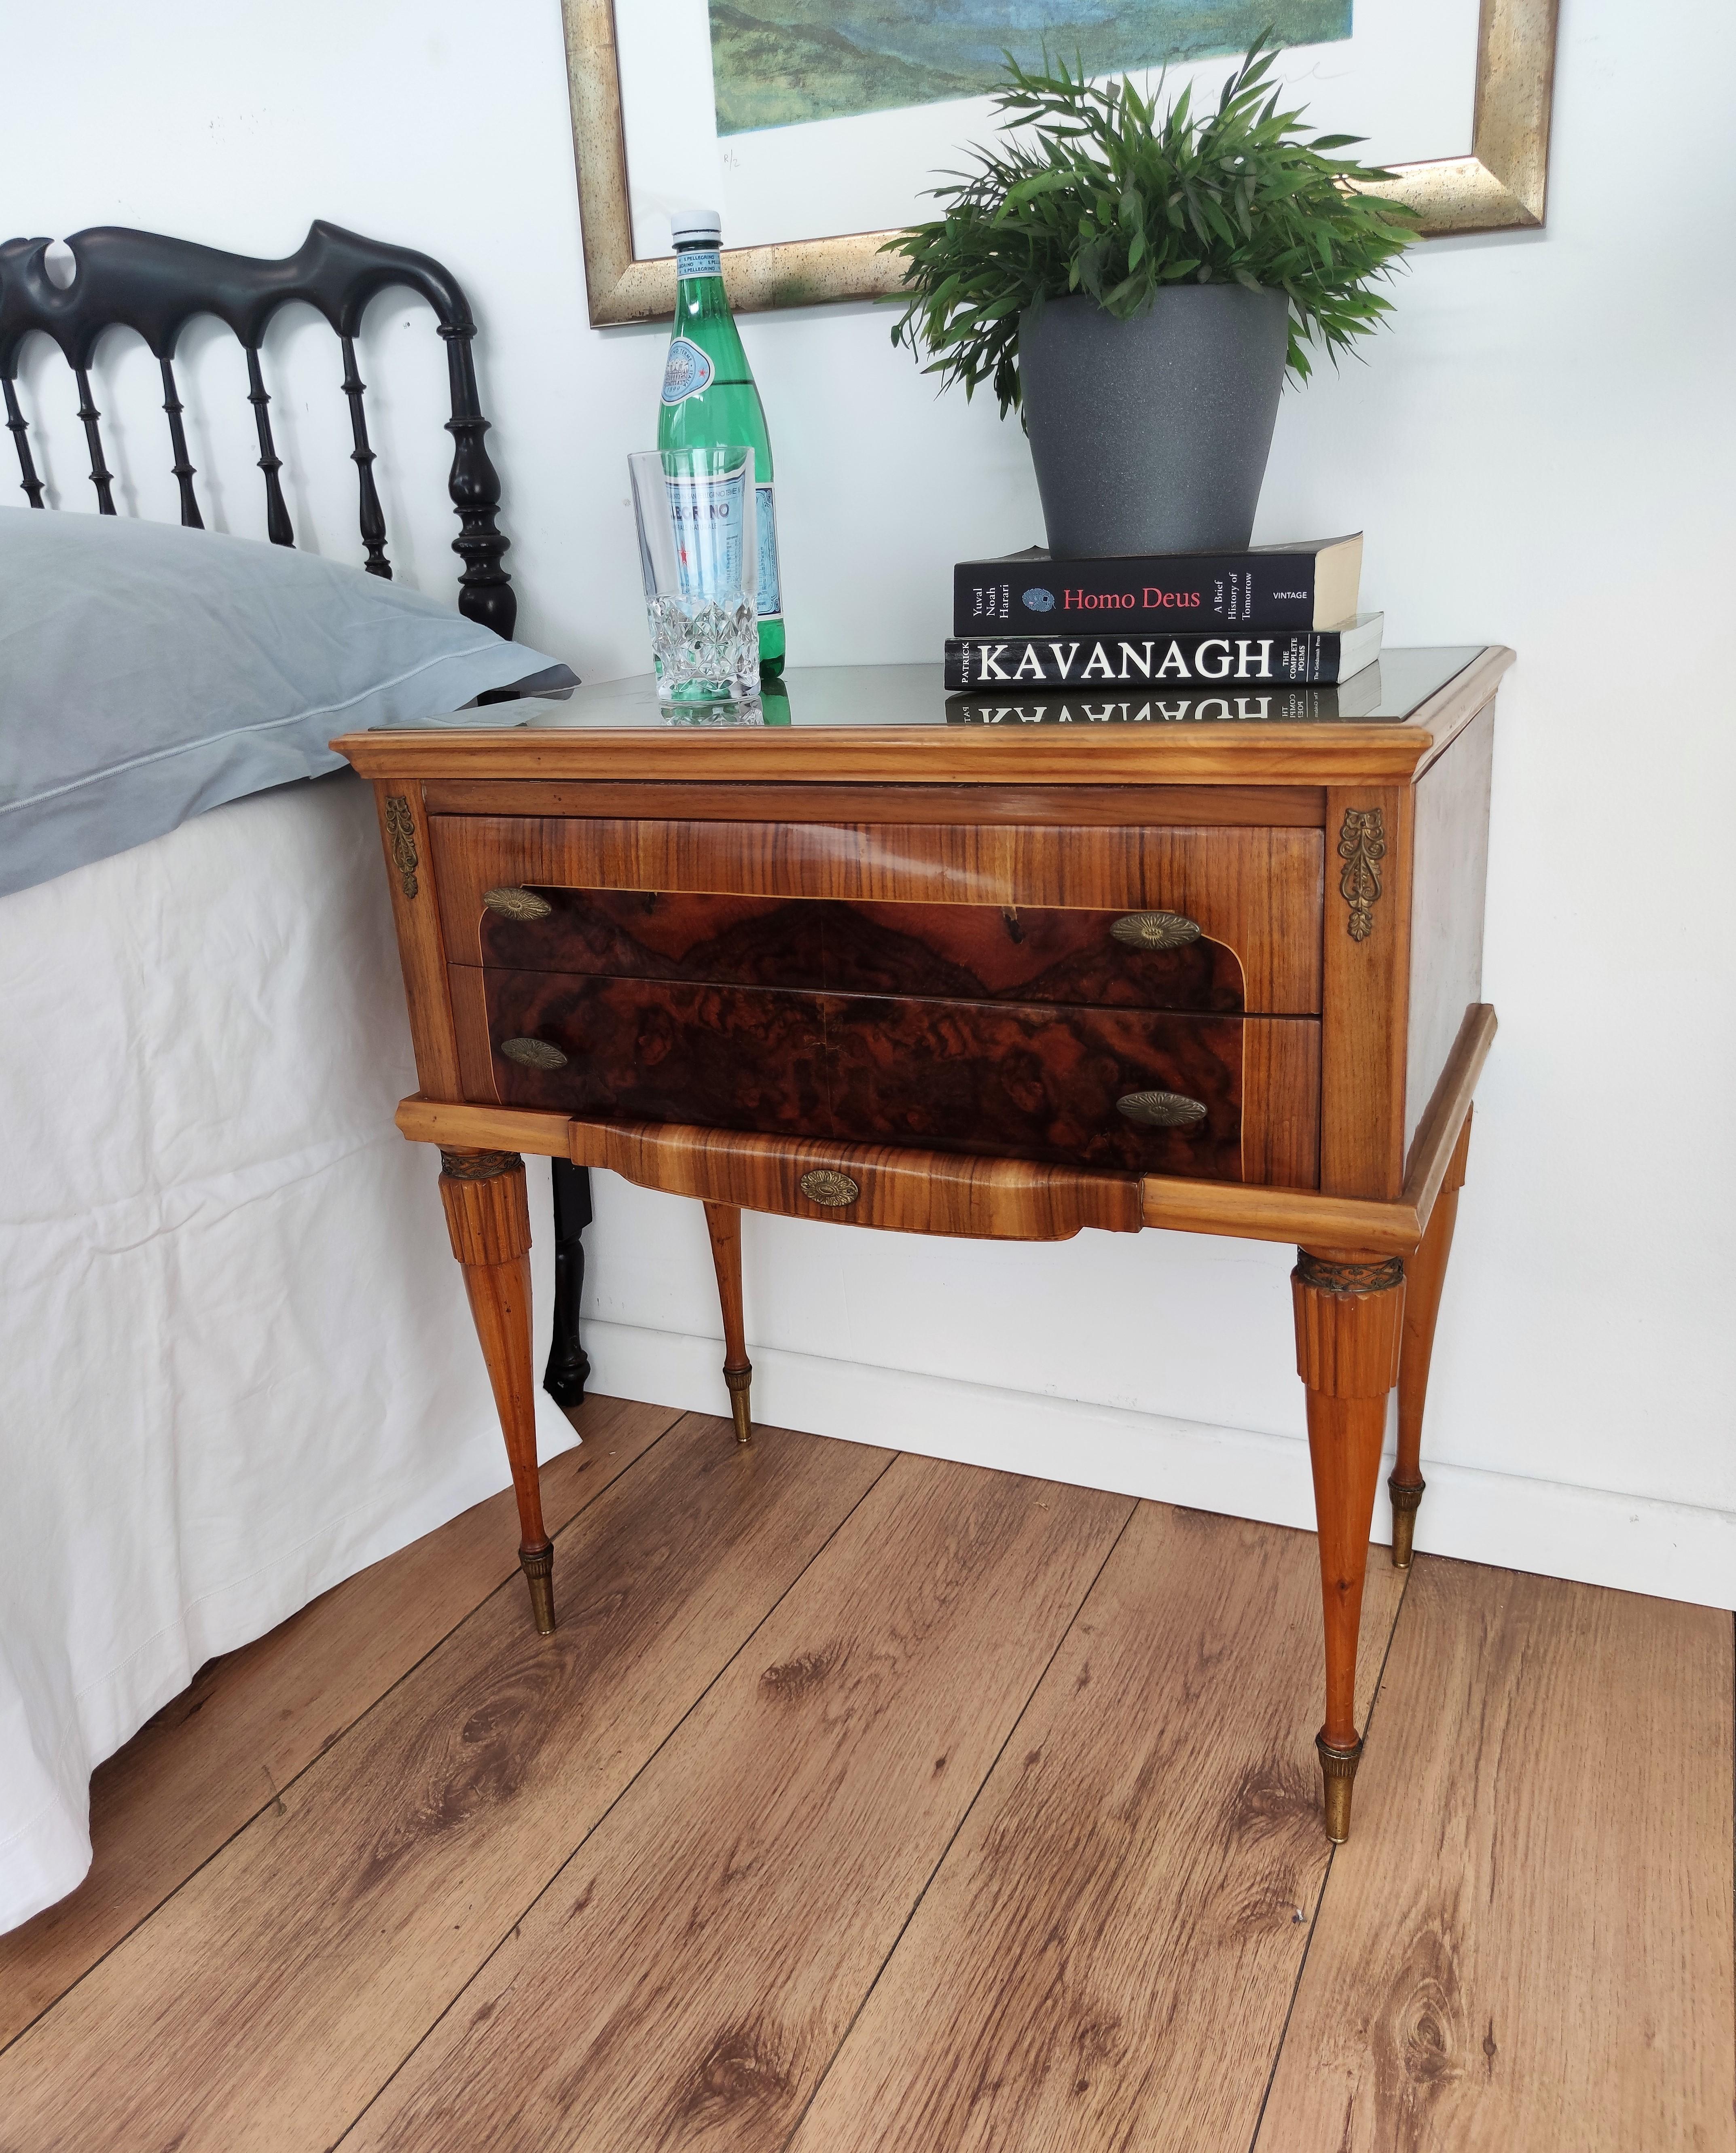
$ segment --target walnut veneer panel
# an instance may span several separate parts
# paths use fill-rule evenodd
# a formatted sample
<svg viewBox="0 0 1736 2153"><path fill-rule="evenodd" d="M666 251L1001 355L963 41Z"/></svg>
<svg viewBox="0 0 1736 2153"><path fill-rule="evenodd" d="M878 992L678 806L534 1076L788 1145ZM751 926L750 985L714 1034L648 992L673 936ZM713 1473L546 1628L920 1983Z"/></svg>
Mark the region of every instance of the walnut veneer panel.
<svg viewBox="0 0 1736 2153"><path fill-rule="evenodd" d="M935 904L1175 910L1198 922L1205 935L1235 951L1243 968L1247 1007L1265 1014L1317 1013L1325 853L1322 832L1306 827L1059 827L1022 826L666 822L608 819L440 816L431 819L447 954L456 964L483 962L483 892L507 884Z"/></svg>
<svg viewBox="0 0 1736 2153"><path fill-rule="evenodd" d="M1325 827L1324 786L1164 785L1160 786L1002 785L702 783L445 778L430 779L422 790L429 813L741 821L1057 824L1065 826L1214 825Z"/></svg>
<svg viewBox="0 0 1736 2153"><path fill-rule="evenodd" d="M1242 1023L1238 1020L1025 1005L824 996L834 1131L854 1140L907 1141L1084 1166L1235 1179L1240 1178ZM1149 1088L1179 1093L1207 1107L1204 1120L1180 1128L1140 1127L1117 1111L1117 1099Z"/></svg>
<svg viewBox="0 0 1736 2153"><path fill-rule="evenodd" d="M442 938L440 909L430 885L430 828L416 785L381 781L374 786L419 1084L424 1091L437 1097L454 1097L461 1087L457 1051L451 1015L439 990L448 960Z"/></svg>
<svg viewBox="0 0 1736 2153"><path fill-rule="evenodd" d="M473 1096L515 1107L866 1143L904 1143L1086 1167L1235 1181L1244 1174L1244 1143L1261 1174L1306 1185L1311 1178L1318 1028L1310 1021L857 996L453 967L453 999ZM1177 1092L1206 1107L1204 1119L1176 1129L1139 1126L1118 1112L1117 1099L1148 1089ZM496 1051L502 1040L544 1041L568 1057L561 1068L531 1068ZM1244 1097L1243 1063L1248 1038L1260 1037L1254 1096ZM1260 1036L1275 1032L1299 1036L1274 1043ZM489 1056L487 1087L477 1080Z"/></svg>
<svg viewBox="0 0 1736 2153"><path fill-rule="evenodd" d="M568 1154L576 1163L605 1168L641 1186L749 1209L832 1224L967 1238L1057 1240L1071 1238L1085 1226L1122 1233L1142 1229L1143 1182L1138 1176L1081 1172L1021 1161L954 1155L904 1146L867 1147L819 1139L810 1143L666 1123L573 1122L566 1124ZM802 1184L815 1168L849 1176L859 1191L855 1199L821 1204Z"/></svg>
<svg viewBox="0 0 1736 2153"><path fill-rule="evenodd" d="M1321 1092L1321 1029L1317 1022L1250 1021L1244 1025L1242 1154L1242 1180L1247 1183L1277 1188L1314 1189L1319 1183L1319 1105Z"/></svg>
<svg viewBox="0 0 1736 2153"><path fill-rule="evenodd" d="M1479 1001L1495 709L1492 701L1418 781L1414 793L1410 1001L1405 1087L1405 1139L1409 1145L1470 1006Z"/></svg>
<svg viewBox="0 0 1736 2153"><path fill-rule="evenodd" d="M522 921L488 910L481 926L486 964L507 969L885 995L1238 1013L1244 1006L1242 970L1233 949L1203 937L1168 949L1131 947L1114 937L1120 912L1059 908L851 903L833 900L759 898L549 887L537 893L552 909L544 918Z"/></svg>
<svg viewBox="0 0 1736 2153"><path fill-rule="evenodd" d="M1328 795L1328 837L1336 841L1324 943L1320 1187L1328 1194L1380 1199L1395 1198L1403 1188L1405 1158L1404 1103L1409 975L1413 792L1409 786L1331 790Z"/></svg>

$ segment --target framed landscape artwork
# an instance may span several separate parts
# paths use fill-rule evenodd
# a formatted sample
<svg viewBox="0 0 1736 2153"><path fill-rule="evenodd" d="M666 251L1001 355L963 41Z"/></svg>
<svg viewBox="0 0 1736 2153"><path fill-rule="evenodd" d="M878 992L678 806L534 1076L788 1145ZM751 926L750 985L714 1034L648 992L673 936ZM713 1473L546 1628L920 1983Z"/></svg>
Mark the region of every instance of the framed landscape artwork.
<svg viewBox="0 0 1736 2153"><path fill-rule="evenodd" d="M669 213L700 206L722 212L725 282L738 311L885 295L897 290L902 264L878 251L888 234L934 213L926 192L995 128L990 98L1006 49L1029 63L1050 52L1099 75L1129 74L1148 91L1164 76L1164 101L1186 82L1209 99L1254 36L1271 24L1286 48L1279 64L1287 104L1304 105L1314 127L1365 136L1362 156L1397 174L1382 191L1418 208L1425 235L1452 235L1542 224L1557 0L563 0L591 322L599 326L669 316L675 301Z"/></svg>

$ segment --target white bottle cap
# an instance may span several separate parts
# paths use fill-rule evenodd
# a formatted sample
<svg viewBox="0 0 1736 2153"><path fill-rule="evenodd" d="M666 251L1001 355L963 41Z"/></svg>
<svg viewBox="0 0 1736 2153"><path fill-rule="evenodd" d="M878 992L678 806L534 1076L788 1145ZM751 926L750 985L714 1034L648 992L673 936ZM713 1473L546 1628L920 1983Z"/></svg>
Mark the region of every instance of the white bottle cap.
<svg viewBox="0 0 1736 2153"><path fill-rule="evenodd" d="M709 208L673 212L670 219L673 243L678 247L685 244L699 243L717 244L720 239L721 224L719 212Z"/></svg>

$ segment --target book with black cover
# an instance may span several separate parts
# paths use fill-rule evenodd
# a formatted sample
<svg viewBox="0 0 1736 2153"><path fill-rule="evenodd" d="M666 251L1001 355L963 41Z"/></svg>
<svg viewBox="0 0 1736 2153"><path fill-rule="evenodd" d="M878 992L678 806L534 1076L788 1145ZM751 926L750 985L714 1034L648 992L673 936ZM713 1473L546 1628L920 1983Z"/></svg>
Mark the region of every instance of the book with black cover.
<svg viewBox="0 0 1736 2153"><path fill-rule="evenodd" d="M1363 537L1357 532L1343 537L1223 553L1206 552L1140 557L1054 557L1041 547L999 559L964 562L955 567L954 634L962 637L1004 631L1034 634L1061 626L1103 631L1114 625L1205 629L1208 624L1322 629L1354 616L1357 612Z"/></svg>
<svg viewBox="0 0 1736 2153"><path fill-rule="evenodd" d="M1052 685L1090 689L1095 685L1149 684L1158 688L1197 683L1215 687L1250 684L1330 684L1347 679L1375 661L1381 647L1383 615L1373 613L1328 630L1221 634L1195 631L1107 633L947 639L944 648L944 685L949 690Z"/></svg>

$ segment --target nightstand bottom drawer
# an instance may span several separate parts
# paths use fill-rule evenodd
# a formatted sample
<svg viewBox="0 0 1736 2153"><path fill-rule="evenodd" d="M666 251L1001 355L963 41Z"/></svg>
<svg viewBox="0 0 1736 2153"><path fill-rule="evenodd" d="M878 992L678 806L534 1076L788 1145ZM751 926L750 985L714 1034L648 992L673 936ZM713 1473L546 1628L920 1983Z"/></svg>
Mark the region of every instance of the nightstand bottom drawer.
<svg viewBox="0 0 1736 2153"><path fill-rule="evenodd" d="M1308 1187L1317 1180L1318 1025L1313 1019L1199 1016L1164 1012L838 995L452 966L451 974L467 1094L509 1105L858 1143L897 1143L1085 1167Z"/></svg>

